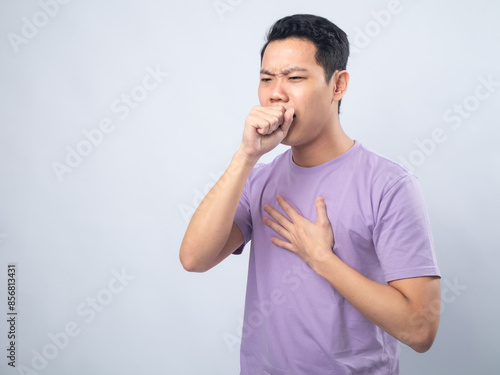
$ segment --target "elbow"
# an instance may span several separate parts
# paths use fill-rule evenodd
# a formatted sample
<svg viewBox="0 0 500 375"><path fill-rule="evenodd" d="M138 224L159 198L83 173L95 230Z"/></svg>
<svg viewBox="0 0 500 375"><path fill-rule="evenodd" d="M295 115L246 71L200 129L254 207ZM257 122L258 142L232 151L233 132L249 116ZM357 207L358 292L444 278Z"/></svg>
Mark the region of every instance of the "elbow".
<svg viewBox="0 0 500 375"><path fill-rule="evenodd" d="M423 341L421 342L414 343L410 346L415 352L420 353L424 353L426 352L431 348L433 341Z"/></svg>
<svg viewBox="0 0 500 375"><path fill-rule="evenodd" d="M179 258L182 265L185 270L189 272L196 272L200 273L204 272L208 270L208 268L204 267L203 266L196 258L191 255L188 255L191 253L185 249L181 247L180 253L179 254Z"/></svg>
<svg viewBox="0 0 500 375"><path fill-rule="evenodd" d="M428 351L432 346L434 342L437 332L437 328L428 328L415 333L413 339L408 344L415 352L420 353L424 353Z"/></svg>
<svg viewBox="0 0 500 375"><path fill-rule="evenodd" d="M205 272L208 270L206 268L202 267L201 267L195 262L190 260L186 260L182 258L181 259L181 263L184 269L189 272L195 272L200 273Z"/></svg>

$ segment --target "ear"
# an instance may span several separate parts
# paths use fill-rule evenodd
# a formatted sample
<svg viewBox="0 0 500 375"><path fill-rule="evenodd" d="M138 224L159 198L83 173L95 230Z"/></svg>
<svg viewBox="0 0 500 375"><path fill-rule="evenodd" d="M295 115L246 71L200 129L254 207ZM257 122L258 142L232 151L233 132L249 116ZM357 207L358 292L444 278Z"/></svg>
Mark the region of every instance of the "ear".
<svg viewBox="0 0 500 375"><path fill-rule="evenodd" d="M347 90L350 76L349 77L349 73L345 70L341 70L343 71L336 71L333 76L332 79L334 81L333 90L334 88L333 96L333 100L338 102L339 101L340 101L345 94Z"/></svg>

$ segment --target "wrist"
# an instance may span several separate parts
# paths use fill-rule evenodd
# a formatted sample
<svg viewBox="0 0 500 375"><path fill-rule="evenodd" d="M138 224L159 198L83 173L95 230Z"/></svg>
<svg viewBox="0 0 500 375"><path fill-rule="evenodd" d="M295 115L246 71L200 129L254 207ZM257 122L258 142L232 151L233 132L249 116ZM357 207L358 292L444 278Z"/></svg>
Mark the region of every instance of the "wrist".
<svg viewBox="0 0 500 375"><path fill-rule="evenodd" d="M260 158L260 155L253 155L248 153L240 146L234 155L233 160L237 161L244 164L244 165L249 166L253 168Z"/></svg>
<svg viewBox="0 0 500 375"><path fill-rule="evenodd" d="M336 267L340 259L334 254L330 248L329 248L324 251L320 257L315 259L310 265L313 270L319 275L325 278L329 274L332 272L332 268Z"/></svg>

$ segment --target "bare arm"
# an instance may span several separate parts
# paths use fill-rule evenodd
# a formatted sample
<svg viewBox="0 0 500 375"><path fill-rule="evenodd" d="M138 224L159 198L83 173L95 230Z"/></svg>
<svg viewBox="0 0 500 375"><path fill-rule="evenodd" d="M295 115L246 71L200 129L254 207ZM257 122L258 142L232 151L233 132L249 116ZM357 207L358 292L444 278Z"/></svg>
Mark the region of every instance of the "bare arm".
<svg viewBox="0 0 500 375"><path fill-rule="evenodd" d="M243 235L233 221L240 198L246 181L255 163L253 159L248 159L238 151L234 156L227 170L205 197L196 210L189 224L180 249L180 259L183 266L187 271L203 272L213 267L239 247L243 242Z"/></svg>
<svg viewBox="0 0 500 375"><path fill-rule="evenodd" d="M430 348L437 333L440 315L440 282L438 277L417 277L391 281L388 285L376 282L366 277L345 263L333 253L334 235L326 211L326 205L322 198L317 198L316 205L318 219L314 222L310 222L298 214L282 197L278 197L278 201L288 218L266 204L264 208L274 220L264 217L264 223L287 240L273 238L272 242L276 245L296 253L317 273L324 278L352 305L369 320L397 339L418 352L425 352Z"/></svg>
<svg viewBox="0 0 500 375"><path fill-rule="evenodd" d="M438 277L420 277L404 279L389 282L389 285L379 283L369 279L352 268L331 253L332 257L316 266L316 271L322 276L362 314L369 320L400 341L420 353L427 351L431 346L437 333L440 315L440 281Z"/></svg>
<svg viewBox="0 0 500 375"><path fill-rule="evenodd" d="M246 120L243 135L242 144L234 156L226 171L202 201L192 217L185 234L180 251L180 259L183 266L187 271L203 272L213 267L237 249L244 241L243 235L237 226L233 222L238 204L246 181L250 173L260 156L276 147L286 135L293 120L293 109L286 110L281 106L264 107L256 106L252 110Z"/></svg>

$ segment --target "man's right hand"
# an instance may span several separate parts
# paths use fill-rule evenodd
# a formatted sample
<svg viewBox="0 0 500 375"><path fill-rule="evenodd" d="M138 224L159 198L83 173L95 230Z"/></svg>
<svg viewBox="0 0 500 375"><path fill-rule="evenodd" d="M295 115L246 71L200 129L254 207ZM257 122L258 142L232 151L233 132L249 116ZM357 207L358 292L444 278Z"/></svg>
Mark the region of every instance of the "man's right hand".
<svg viewBox="0 0 500 375"><path fill-rule="evenodd" d="M180 259L186 271L203 272L213 267L227 257L244 243L244 236L234 221L239 201L243 191L246 181L259 157L276 147L286 136L293 120L294 109L277 105L268 107L257 106L252 109L245 122L242 144L234 156L226 171L202 201L193 215L186 231L180 250Z"/></svg>
<svg viewBox="0 0 500 375"><path fill-rule="evenodd" d="M241 149L248 157L257 158L270 151L276 147L286 136L288 132L294 116L294 108L287 109L281 105L264 107L260 106L254 106L246 119L245 124Z"/></svg>

